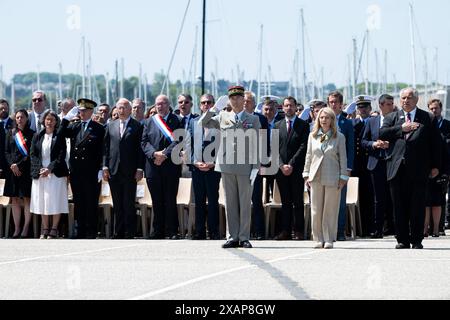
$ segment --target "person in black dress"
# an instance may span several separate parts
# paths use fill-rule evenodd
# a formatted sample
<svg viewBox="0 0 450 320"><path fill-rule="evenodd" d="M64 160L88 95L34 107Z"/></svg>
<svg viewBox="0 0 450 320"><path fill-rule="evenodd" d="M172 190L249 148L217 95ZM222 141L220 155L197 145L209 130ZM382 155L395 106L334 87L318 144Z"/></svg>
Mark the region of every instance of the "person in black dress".
<svg viewBox="0 0 450 320"><path fill-rule="evenodd" d="M6 172L6 178L4 192L4 196L11 197L13 217L15 228L13 238L24 238L28 237L29 225L31 221L30 205L31 187L32 180L30 174L30 157L29 155L34 132L28 127L28 114L26 110L22 109L16 112L14 116L15 122L15 127L6 133L5 144ZM20 200L23 199L24 205L25 222L21 233L21 209Z"/></svg>

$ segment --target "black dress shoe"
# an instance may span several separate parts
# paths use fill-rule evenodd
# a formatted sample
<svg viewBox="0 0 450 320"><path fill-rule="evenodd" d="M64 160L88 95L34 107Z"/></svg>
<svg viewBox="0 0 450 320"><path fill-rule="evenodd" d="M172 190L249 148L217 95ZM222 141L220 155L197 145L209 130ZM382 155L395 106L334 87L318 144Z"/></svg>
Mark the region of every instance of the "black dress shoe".
<svg viewBox="0 0 450 320"><path fill-rule="evenodd" d="M160 234L154 233L155 234L151 234L148 238L152 240L161 240L166 238L164 236Z"/></svg>
<svg viewBox="0 0 450 320"><path fill-rule="evenodd" d="M412 245L412 249L423 249L423 245L420 243L416 244L414 244Z"/></svg>
<svg viewBox="0 0 450 320"><path fill-rule="evenodd" d="M194 240L206 240L206 235L202 235L196 234L191 238Z"/></svg>
<svg viewBox="0 0 450 320"><path fill-rule="evenodd" d="M402 243L400 243L396 245L395 249L410 249L410 245L408 243L407 245Z"/></svg>
<svg viewBox="0 0 450 320"><path fill-rule="evenodd" d="M211 239L209 240L221 240L220 235L216 233L211 233L209 238Z"/></svg>
<svg viewBox="0 0 450 320"><path fill-rule="evenodd" d="M250 241L247 240L245 241L240 242L239 247L245 248L249 249L247 248L253 248L250 242Z"/></svg>
<svg viewBox="0 0 450 320"><path fill-rule="evenodd" d="M168 237L170 238L168 239L173 240L179 240L179 236L177 235L173 235Z"/></svg>
<svg viewBox="0 0 450 320"><path fill-rule="evenodd" d="M262 234L256 234L256 238L255 239L259 241L264 240L265 240L265 236Z"/></svg>
<svg viewBox="0 0 450 320"><path fill-rule="evenodd" d="M239 246L239 241L236 241L231 240L227 241L224 245L223 243L222 248L226 249L233 248L238 248Z"/></svg>
<svg viewBox="0 0 450 320"><path fill-rule="evenodd" d="M292 238L290 234L288 232L284 231L282 232L278 235L275 238L274 236L274 240L279 241L293 240L292 239Z"/></svg>
<svg viewBox="0 0 450 320"><path fill-rule="evenodd" d="M383 238L383 234L379 232L373 232L375 233L371 233L370 236L371 239L381 239Z"/></svg>

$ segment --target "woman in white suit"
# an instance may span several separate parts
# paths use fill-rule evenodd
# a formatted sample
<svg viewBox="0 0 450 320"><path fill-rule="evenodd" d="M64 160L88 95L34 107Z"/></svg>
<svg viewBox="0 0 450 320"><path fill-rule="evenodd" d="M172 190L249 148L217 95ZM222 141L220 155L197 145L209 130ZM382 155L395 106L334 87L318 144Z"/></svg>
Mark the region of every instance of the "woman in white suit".
<svg viewBox="0 0 450 320"><path fill-rule="evenodd" d="M337 236L337 225L341 190L346 184L348 180L346 147L345 142L345 136L338 131L336 121L336 116L332 109L327 107L320 110L316 119L314 127L309 137L307 152L303 176L308 187L311 191L311 212L312 232L313 238L316 243L315 248L320 248L331 249Z"/></svg>

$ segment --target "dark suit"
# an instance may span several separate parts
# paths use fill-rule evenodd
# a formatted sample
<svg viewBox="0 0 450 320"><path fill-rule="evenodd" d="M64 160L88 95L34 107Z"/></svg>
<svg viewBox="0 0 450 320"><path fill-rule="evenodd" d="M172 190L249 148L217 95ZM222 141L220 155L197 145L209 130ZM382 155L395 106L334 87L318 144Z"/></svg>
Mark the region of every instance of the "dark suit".
<svg viewBox="0 0 450 320"><path fill-rule="evenodd" d="M153 224L154 232L151 236L156 239L160 239L166 236L173 237L178 235L178 220L176 204L176 199L178 191L179 179L181 175L181 165L175 165L171 159L171 153L177 142L173 142L164 136L152 117L147 119L144 128L141 141L141 146L146 158L145 167L145 173L152 200L154 216ZM170 113L167 117L166 123L172 132L178 129L182 129L179 119L176 115ZM160 166L154 165L154 152L163 151L168 158Z"/></svg>
<svg viewBox="0 0 450 320"><path fill-rule="evenodd" d="M6 134L8 130L12 129L13 125L13 120L9 117L5 120L0 121L0 170L4 171L1 173L0 178L5 178L5 173L8 168L6 164L5 152L5 148Z"/></svg>
<svg viewBox="0 0 450 320"><path fill-rule="evenodd" d="M373 149L373 144L379 139L381 116L370 118L364 129L362 143L363 147L367 149L369 156L367 166L367 170L369 170L373 195L373 229L370 231L379 235L383 235L383 230L384 222L386 219L388 229L393 230L394 226L392 212L392 203L390 195L388 191L389 187L387 182L386 167L387 150L377 149Z"/></svg>
<svg viewBox="0 0 450 320"><path fill-rule="evenodd" d="M343 111L338 117L338 128L341 133L345 136L346 143L347 161L347 169L353 170L354 166L354 155L355 151L354 142L354 132L352 120L346 119L346 115ZM347 187L345 186L341 191L341 195L339 212L338 223L338 235L337 233L338 240L343 238L345 236L346 214L346 203Z"/></svg>
<svg viewBox="0 0 450 320"><path fill-rule="evenodd" d="M208 171L202 171L193 165L197 162L205 162L209 161L202 156L206 148L214 142L216 137L210 134L206 135L205 131L198 123L199 117L191 120L188 128L190 136L190 143L188 143L187 152L191 152L191 162L192 180L195 202L195 231L196 229L195 239L206 239L206 232L205 223L207 218L208 233L211 239L219 240L219 188L221 173L217 172L213 168ZM211 152L211 157L215 157L215 152ZM217 129L213 134L220 134ZM210 133L215 129L209 129L208 132Z"/></svg>
<svg viewBox="0 0 450 320"><path fill-rule="evenodd" d="M362 232L363 236L366 236L373 232L373 225L371 216L373 199L372 192L370 175L367 169L369 150L362 142L365 129L369 123L370 117L364 120L362 119L356 119L354 122L354 142L355 147L354 152L354 162L352 176L359 178L359 186L358 190L359 194L360 208L362 223Z"/></svg>
<svg viewBox="0 0 450 320"><path fill-rule="evenodd" d="M411 120L420 124L419 128L408 135L402 132L402 126L406 120L406 116L403 110L391 113L384 119L384 123L380 131L380 140L390 141L390 146L387 167L387 178L389 182L394 208L395 223L398 243L406 246L421 244L423 237L426 185L431 168L440 168L441 152L440 137L436 122L429 113L417 108L415 118Z"/></svg>
<svg viewBox="0 0 450 320"><path fill-rule="evenodd" d="M288 132L286 120L281 120L275 125L275 129L279 129L279 143L280 167L283 165L290 165L294 168L291 176L285 176L279 169L276 180L280 190L282 205L282 232L287 233L290 237L292 230L292 214L294 214L294 231L303 235L304 227L304 205L303 201L304 181L302 174L304 167L307 148L307 144L309 135L309 125L304 121L296 117L289 135Z"/></svg>
<svg viewBox="0 0 450 320"><path fill-rule="evenodd" d="M61 124L60 131L66 138L70 138L71 148L69 161L71 177L70 181L73 194L74 208L74 214L77 221L77 238L92 238L96 236L98 199L100 191L98 185L98 173L102 168L103 143L105 132L104 127L100 124L91 120L87 126L86 130L83 131L81 122L76 122L71 124L68 120L63 119Z"/></svg>
<svg viewBox="0 0 450 320"><path fill-rule="evenodd" d="M264 211L262 198L263 190L263 177L258 173L253 186L252 199L253 208L252 217L252 229L255 234L256 238L260 238L264 236L265 232L264 221ZM258 117L261 125L261 129L268 130L267 133L269 135L269 126L268 121L266 117L258 113L254 113L252 114ZM267 146L269 147L270 143L269 137L268 135L268 142Z"/></svg>
<svg viewBox="0 0 450 320"><path fill-rule="evenodd" d="M66 156L66 143L64 137L55 133L52 138L50 158L50 163L47 167L51 172L53 174L58 178L65 177L69 175L69 171L65 160ZM39 179L40 175L40 171L43 167L42 162L42 144L44 140L45 135L45 131L42 131L38 134L34 135L32 142L30 155L31 161L31 177L34 179Z"/></svg>
<svg viewBox="0 0 450 320"><path fill-rule="evenodd" d="M109 183L113 200L116 219L115 224L115 238L124 238L134 237L136 230L136 213L135 209L136 189L137 183L135 179L135 175L138 169L143 169L144 165L144 156L140 147L140 142L142 134L142 127L140 123L134 119L130 117L125 129L123 136L120 135L120 119L110 122L106 130L104 141L104 145L105 149L103 159L103 167L108 168L110 175Z"/></svg>

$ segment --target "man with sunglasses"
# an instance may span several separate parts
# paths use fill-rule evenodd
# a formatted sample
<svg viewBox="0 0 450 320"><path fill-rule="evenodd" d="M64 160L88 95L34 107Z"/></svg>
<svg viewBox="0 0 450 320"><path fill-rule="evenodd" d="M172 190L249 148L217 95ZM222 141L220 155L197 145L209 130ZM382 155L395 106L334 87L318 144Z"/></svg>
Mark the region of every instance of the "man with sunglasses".
<svg viewBox="0 0 450 320"><path fill-rule="evenodd" d="M43 124L41 124L41 120L42 120L41 116L44 114L46 107L47 100L46 96L44 92L39 90L32 93L32 112L30 112L29 117L29 124L31 129L37 133L39 133L43 128Z"/></svg>
<svg viewBox="0 0 450 320"><path fill-rule="evenodd" d="M192 181L194 190L195 204L195 229L194 240L206 240L206 219L207 221L208 232L210 240L220 240L219 229L219 206L218 202L219 196L219 186L221 177L220 173L215 171L215 152L218 146L220 132L216 129L206 129L201 126L198 121L201 118L197 117L190 121L188 128L190 138L187 149L191 157L191 163L190 168L192 172ZM205 94L200 97L200 108L203 113L207 112L214 105L215 101L214 97L210 94ZM215 143L217 144L215 148L211 151L210 145Z"/></svg>
<svg viewBox="0 0 450 320"><path fill-rule="evenodd" d="M183 93L179 95L177 100L178 104L179 115L178 115L181 126L183 128L187 131L188 130L189 122L193 119L197 118L200 115L196 114L192 114L191 112L193 104L193 97L189 94ZM182 178L191 178L192 176L189 165L183 164L182 167Z"/></svg>
<svg viewBox="0 0 450 320"><path fill-rule="evenodd" d="M180 113L179 117L182 127L183 127L187 130L189 123L190 120L196 118L200 115L196 114L192 114L191 112L193 104L192 102L193 100L191 95L183 93L183 94L179 95L178 100L178 106Z"/></svg>

